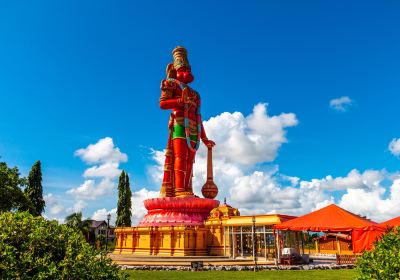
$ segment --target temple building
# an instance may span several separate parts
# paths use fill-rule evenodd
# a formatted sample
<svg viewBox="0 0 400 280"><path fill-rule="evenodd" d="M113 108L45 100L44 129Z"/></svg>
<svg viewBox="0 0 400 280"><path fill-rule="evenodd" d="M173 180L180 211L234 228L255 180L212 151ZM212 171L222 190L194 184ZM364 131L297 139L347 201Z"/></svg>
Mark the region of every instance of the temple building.
<svg viewBox="0 0 400 280"><path fill-rule="evenodd" d="M211 210L211 211L203 226L180 226L140 227L118 228L115 230L116 238L116 245L114 254L148 255L161 256L222 256L232 258L257 258L273 262L277 259L276 240L274 236L273 226L294 218L293 216L276 214L247 216L240 216L239 210L225 203Z"/></svg>

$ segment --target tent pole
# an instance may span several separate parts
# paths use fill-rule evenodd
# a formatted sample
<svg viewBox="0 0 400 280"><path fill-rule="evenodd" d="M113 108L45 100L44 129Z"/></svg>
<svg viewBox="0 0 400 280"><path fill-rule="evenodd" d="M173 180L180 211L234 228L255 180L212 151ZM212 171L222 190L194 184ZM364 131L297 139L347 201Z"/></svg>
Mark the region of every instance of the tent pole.
<svg viewBox="0 0 400 280"><path fill-rule="evenodd" d="M276 249L276 261L277 263L275 264L279 264L281 260L280 259L281 254L280 249L280 243L279 232L281 231L276 231L275 235L276 239L275 237Z"/></svg>
<svg viewBox="0 0 400 280"><path fill-rule="evenodd" d="M336 243L339 256L341 253L340 243L337 236L336 237Z"/></svg>

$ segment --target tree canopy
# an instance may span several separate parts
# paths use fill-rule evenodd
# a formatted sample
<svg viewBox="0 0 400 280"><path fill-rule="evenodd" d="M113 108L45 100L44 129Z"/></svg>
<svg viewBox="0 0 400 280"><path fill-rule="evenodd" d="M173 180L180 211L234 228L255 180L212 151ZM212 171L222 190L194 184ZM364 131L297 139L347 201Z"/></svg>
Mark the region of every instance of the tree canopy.
<svg viewBox="0 0 400 280"><path fill-rule="evenodd" d="M0 279L103 279L123 279L125 278L120 271L105 254L101 254L85 241L82 235L78 231L67 225L59 225L57 221L49 221L40 216L35 217L27 212L17 212L15 213L7 212L0 215Z"/></svg>
<svg viewBox="0 0 400 280"><path fill-rule="evenodd" d="M87 238L85 239L89 239L89 233L90 229L91 221L87 219L86 220L82 220L83 217L82 212L76 212L78 213L73 213L66 217L65 220L66 225L70 226L77 229L78 230Z"/></svg>
<svg viewBox="0 0 400 280"><path fill-rule="evenodd" d="M0 213L13 210L28 210L32 211L34 207L33 204L30 200L24 193L22 189L26 186L26 178L20 178L19 171L17 167L9 168L5 162L0 162Z"/></svg>

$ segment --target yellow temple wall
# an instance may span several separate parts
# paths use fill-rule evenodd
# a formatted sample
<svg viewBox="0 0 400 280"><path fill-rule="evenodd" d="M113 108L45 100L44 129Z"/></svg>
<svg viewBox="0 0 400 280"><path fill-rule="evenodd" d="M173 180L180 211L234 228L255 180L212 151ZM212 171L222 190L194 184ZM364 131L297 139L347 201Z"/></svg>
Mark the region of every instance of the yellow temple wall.
<svg viewBox="0 0 400 280"><path fill-rule="evenodd" d="M222 225L216 225L212 226L206 227L208 231L207 242L208 251L208 255L213 256L224 256L224 233ZM225 246L229 246L229 244L225 244Z"/></svg>
<svg viewBox="0 0 400 280"><path fill-rule="evenodd" d="M208 229L201 227L128 227L126 228L118 228L115 230L116 238L116 246L114 252L118 254L169 256L207 256L207 247Z"/></svg>
<svg viewBox="0 0 400 280"><path fill-rule="evenodd" d="M225 256L236 255L232 250L237 247L230 244L232 239L224 228L230 227L249 226L269 226L281 223L281 219L286 219L290 216L275 215L239 216L237 210L224 204L212 211L210 216L201 227L195 226L186 226L144 227L127 227L115 229L116 241L115 254L120 254L166 256Z"/></svg>

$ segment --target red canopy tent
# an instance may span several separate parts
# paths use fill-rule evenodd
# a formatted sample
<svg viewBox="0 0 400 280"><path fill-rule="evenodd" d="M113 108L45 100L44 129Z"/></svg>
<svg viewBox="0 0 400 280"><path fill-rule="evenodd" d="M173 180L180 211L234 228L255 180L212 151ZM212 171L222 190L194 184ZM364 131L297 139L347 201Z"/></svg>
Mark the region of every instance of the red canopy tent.
<svg viewBox="0 0 400 280"><path fill-rule="evenodd" d="M396 227L400 226L400 216L395 218L394 218L384 222L380 223L379 225L386 228L389 227Z"/></svg>
<svg viewBox="0 0 400 280"><path fill-rule="evenodd" d="M290 220L278 225L274 226L274 229L288 231L303 231L326 232L350 232L352 235L352 239L353 251L356 253L371 249L373 242L384 232L384 228L373 222L361 217L341 208L334 204L331 205L297 218Z"/></svg>

